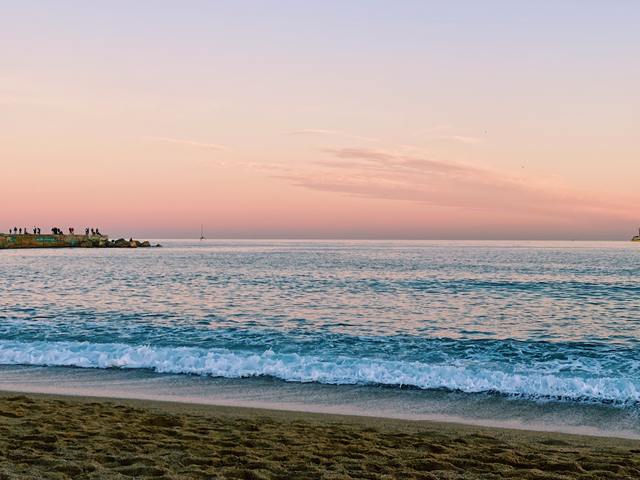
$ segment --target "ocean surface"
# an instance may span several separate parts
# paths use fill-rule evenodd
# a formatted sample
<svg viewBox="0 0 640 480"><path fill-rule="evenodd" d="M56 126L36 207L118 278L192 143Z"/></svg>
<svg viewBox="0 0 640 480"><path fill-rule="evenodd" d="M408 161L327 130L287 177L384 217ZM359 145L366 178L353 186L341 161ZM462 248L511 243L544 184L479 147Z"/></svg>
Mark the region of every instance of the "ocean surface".
<svg viewBox="0 0 640 480"><path fill-rule="evenodd" d="M106 394L220 403L260 405L418 418L442 418L484 423L495 421L520 426L640 437L640 246L629 242L314 241L227 241L164 241L161 249L80 249L0 251L0 389Z"/></svg>

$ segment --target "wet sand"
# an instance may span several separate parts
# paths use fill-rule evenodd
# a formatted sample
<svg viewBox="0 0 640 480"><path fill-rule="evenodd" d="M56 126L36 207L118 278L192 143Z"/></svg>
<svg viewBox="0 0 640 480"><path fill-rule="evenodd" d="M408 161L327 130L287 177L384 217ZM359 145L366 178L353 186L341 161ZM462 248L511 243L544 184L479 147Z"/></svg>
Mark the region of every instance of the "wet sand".
<svg viewBox="0 0 640 480"><path fill-rule="evenodd" d="M640 479L640 441L426 422L162 402L139 400L108 399L0 392L0 480L17 479L410 479Z"/></svg>

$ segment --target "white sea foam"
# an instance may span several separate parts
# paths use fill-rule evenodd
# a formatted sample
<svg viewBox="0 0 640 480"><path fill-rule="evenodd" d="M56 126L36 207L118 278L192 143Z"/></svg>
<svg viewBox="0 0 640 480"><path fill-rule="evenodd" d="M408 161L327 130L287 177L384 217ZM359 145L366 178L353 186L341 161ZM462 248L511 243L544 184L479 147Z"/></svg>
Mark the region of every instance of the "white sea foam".
<svg viewBox="0 0 640 480"><path fill-rule="evenodd" d="M442 388L470 393L492 391L504 394L534 397L553 397L578 400L635 403L640 402L640 379L622 376L593 376L578 372L565 372L561 375L542 371L526 371L512 367L502 369L484 366L477 362L453 365L360 358L343 356L321 356L275 353L270 350L259 353L221 349L208 350L190 347L170 347L136 346L117 343L61 342L36 341L32 342L0 341L0 364L80 367L85 368L110 368L149 369L159 373L192 374L231 378L258 376L270 376L292 382L316 382L330 384L364 384L403 385L426 389Z"/></svg>

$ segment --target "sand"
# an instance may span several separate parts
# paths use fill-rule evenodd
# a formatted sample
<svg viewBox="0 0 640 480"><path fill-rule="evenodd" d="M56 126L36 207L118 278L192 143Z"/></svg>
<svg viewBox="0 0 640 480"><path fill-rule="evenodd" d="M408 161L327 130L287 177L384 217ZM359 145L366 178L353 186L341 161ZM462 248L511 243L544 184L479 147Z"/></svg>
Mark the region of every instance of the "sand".
<svg viewBox="0 0 640 480"><path fill-rule="evenodd" d="M640 479L640 441L512 430L431 422L417 422L386 419L158 402L12 393L0 393L0 479L397 479Z"/></svg>

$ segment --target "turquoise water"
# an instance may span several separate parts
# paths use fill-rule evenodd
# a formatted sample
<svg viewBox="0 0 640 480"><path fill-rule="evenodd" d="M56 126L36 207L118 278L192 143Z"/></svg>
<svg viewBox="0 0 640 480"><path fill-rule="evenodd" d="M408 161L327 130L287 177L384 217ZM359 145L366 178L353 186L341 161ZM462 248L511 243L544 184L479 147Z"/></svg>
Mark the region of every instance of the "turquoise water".
<svg viewBox="0 0 640 480"><path fill-rule="evenodd" d="M579 242L383 242L333 241L165 241L162 249L115 250L105 249L0 251L0 361L1 365L56 366L101 369L140 369L151 373L239 379L255 377L301 383L382 386L404 392L420 390L449 395L494 396L521 401L602 405L630 412L640 406L640 246L631 243Z"/></svg>

